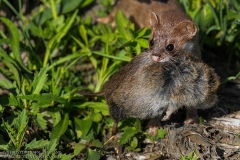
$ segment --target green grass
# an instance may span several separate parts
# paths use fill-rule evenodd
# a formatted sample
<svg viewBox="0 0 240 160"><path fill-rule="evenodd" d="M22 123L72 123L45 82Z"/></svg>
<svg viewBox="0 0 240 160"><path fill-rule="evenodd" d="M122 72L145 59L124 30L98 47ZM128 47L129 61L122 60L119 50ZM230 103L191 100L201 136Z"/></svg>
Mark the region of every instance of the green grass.
<svg viewBox="0 0 240 160"><path fill-rule="evenodd" d="M100 97L93 99L77 94L81 90L88 90L94 92L98 92L106 81L134 56L139 54L148 48L148 38L150 34L150 29L135 30L134 25L127 20L122 12L118 12L116 18L116 30L107 25L99 24L92 25L92 17L84 15L83 10L93 3L93 0L43 0L37 9L33 10L27 15L22 12L22 2L18 0L18 6L14 6L6 0L1 0L0 4L8 7L19 20L18 25L6 17L1 17L0 21L5 25L6 31L0 31L0 71L5 77L0 83L0 87L10 93L0 96L1 133L8 135L7 139L0 136L0 149L7 151L37 151L53 159L57 156L66 159L81 155L88 159L99 159L104 154L104 136L112 131L113 121L109 116L108 107L104 98ZM199 27L201 47L210 49L213 55L226 57L225 65L230 69L235 67L235 62L240 60L240 29L239 25L240 19L240 3L235 0L225 1L218 0L214 1L194 1L180 0L186 10ZM127 150L140 151L139 142L142 137L147 136L142 130L140 120L129 119L120 123L120 129L125 132L119 140L119 145L128 144ZM101 4L106 7L95 12L100 15L106 15L111 7L111 0L107 1L100 0ZM163 138L167 131L159 129L159 138ZM25 156L40 158L32 152L26 152ZM236 70L236 76L232 75L224 82L240 77ZM19 158L23 155L16 152L9 153ZM27 60L23 60L23 55L27 56Z"/></svg>

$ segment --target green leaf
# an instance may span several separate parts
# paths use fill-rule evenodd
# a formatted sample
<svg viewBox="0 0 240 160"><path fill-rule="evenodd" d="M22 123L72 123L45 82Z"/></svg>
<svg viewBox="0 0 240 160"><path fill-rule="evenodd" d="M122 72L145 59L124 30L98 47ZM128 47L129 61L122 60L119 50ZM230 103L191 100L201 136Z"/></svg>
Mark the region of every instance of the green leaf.
<svg viewBox="0 0 240 160"><path fill-rule="evenodd" d="M12 127L7 124L9 123L5 123L5 127L7 128L10 137L12 141L13 141L12 139L14 138L14 145L16 149L16 150L20 150L20 149L22 145L22 141L25 134L26 128L27 130L28 121L26 113L26 112L25 108L18 116L19 117L15 118L13 123L15 127L17 130L17 135L16 132L11 128Z"/></svg>
<svg viewBox="0 0 240 160"><path fill-rule="evenodd" d="M182 155L180 155L180 160L186 160L186 158Z"/></svg>
<svg viewBox="0 0 240 160"><path fill-rule="evenodd" d="M117 29L119 32L121 36L122 37L126 39L131 39L131 38L128 34L126 30L128 25L129 25L130 22L125 16L121 10L118 10L117 14L116 15L116 25Z"/></svg>
<svg viewBox="0 0 240 160"><path fill-rule="evenodd" d="M94 56L90 56L89 58L91 62L95 69L97 69L97 60Z"/></svg>
<svg viewBox="0 0 240 160"><path fill-rule="evenodd" d="M52 101L50 100L42 100L38 101L34 103L33 102L30 108L33 109L46 108L50 106L52 106Z"/></svg>
<svg viewBox="0 0 240 160"><path fill-rule="evenodd" d="M9 99L9 104L7 105L16 106L20 106L20 104L16 97L11 93L9 95L8 101Z"/></svg>
<svg viewBox="0 0 240 160"><path fill-rule="evenodd" d="M121 130L125 130L127 128L132 127L136 128L140 133L141 129L141 123L139 119L132 118L128 118L123 120L121 125L120 126Z"/></svg>
<svg viewBox="0 0 240 160"><path fill-rule="evenodd" d="M136 137L133 137L132 142L131 140L130 146L135 149L137 147L138 143L138 141Z"/></svg>
<svg viewBox="0 0 240 160"><path fill-rule="evenodd" d="M92 121L96 122L100 122L102 119L102 115L99 113L95 113L94 111L91 115L91 117Z"/></svg>
<svg viewBox="0 0 240 160"><path fill-rule="evenodd" d="M0 114L2 115L5 108L3 108L3 107L0 103ZM0 137L0 145L1 143L1 135Z"/></svg>
<svg viewBox="0 0 240 160"><path fill-rule="evenodd" d="M36 121L41 128L42 130L46 130L47 128L47 122L44 118L43 119L44 115L40 113L37 113L36 116Z"/></svg>
<svg viewBox="0 0 240 160"><path fill-rule="evenodd" d="M141 29L136 32L134 37L136 38L136 39L141 37L144 36L147 30L147 28L143 28Z"/></svg>
<svg viewBox="0 0 240 160"><path fill-rule="evenodd" d="M123 62L117 61L114 62L114 63L109 66L111 67L108 67L108 69L104 76L103 76L102 80L102 84L103 84L115 73L119 70L119 65ZM102 113L104 114L103 111Z"/></svg>
<svg viewBox="0 0 240 160"><path fill-rule="evenodd" d="M203 124L204 123L204 119L201 117L199 117L199 124Z"/></svg>
<svg viewBox="0 0 240 160"><path fill-rule="evenodd" d="M10 70L14 76L15 79L18 85L19 88L21 85L21 83L18 69L11 63L7 60L1 60L3 61L3 65L4 63Z"/></svg>
<svg viewBox="0 0 240 160"><path fill-rule="evenodd" d="M55 126L59 123L62 118L62 116L60 112L48 112L52 118L53 120L53 126Z"/></svg>
<svg viewBox="0 0 240 160"><path fill-rule="evenodd" d="M112 0L99 0L100 4L101 4L106 7L112 5Z"/></svg>
<svg viewBox="0 0 240 160"><path fill-rule="evenodd" d="M140 46L144 48L148 48L148 40L140 38L141 39L136 39L136 40Z"/></svg>
<svg viewBox="0 0 240 160"><path fill-rule="evenodd" d="M138 42L137 44L136 42L136 46L134 48L136 51L138 56L141 52L141 47Z"/></svg>
<svg viewBox="0 0 240 160"><path fill-rule="evenodd" d="M48 74L47 75L48 67L49 66L44 66L46 67L41 68L40 72L36 75L35 74L34 79L32 83L32 88L33 86L32 90L32 94L39 94L41 91L45 83L46 83Z"/></svg>
<svg viewBox="0 0 240 160"><path fill-rule="evenodd" d="M68 104L65 106L69 108L68 109L72 107L71 105L71 101L76 92L79 90L79 87L76 88L72 90L68 93L65 95L63 96L67 98L65 99L68 99Z"/></svg>
<svg viewBox="0 0 240 160"><path fill-rule="evenodd" d="M128 140L134 136L138 131L135 127L126 127L124 130L124 132L121 136L119 140L119 145L121 145L126 144Z"/></svg>
<svg viewBox="0 0 240 160"><path fill-rule="evenodd" d="M0 50L0 57L1 57L8 62L12 64L19 69L20 69L18 63L14 60L16 59L14 59L8 55L8 52L7 54L4 50L3 51L1 47Z"/></svg>
<svg viewBox="0 0 240 160"><path fill-rule="evenodd" d="M74 116L74 120L76 125L76 129L80 130L82 133L82 135L86 136L89 132L92 126L92 121L89 119L84 119L86 120L79 119L75 117Z"/></svg>
<svg viewBox="0 0 240 160"><path fill-rule="evenodd" d="M99 160L100 158L100 153L90 149L89 148L88 153L87 160Z"/></svg>
<svg viewBox="0 0 240 160"><path fill-rule="evenodd" d="M14 119L13 123L15 127L19 130L22 126L24 126L27 121L28 121L27 118L27 114L26 109L22 109L24 110L19 114L17 118Z"/></svg>
<svg viewBox="0 0 240 160"><path fill-rule="evenodd" d="M100 36L101 37L97 36L92 39L90 40L92 41L96 41L99 37L103 43L112 42L114 43L115 37L116 39L116 34L112 33L106 33L102 35Z"/></svg>
<svg viewBox="0 0 240 160"><path fill-rule="evenodd" d="M85 144L79 143L75 145L74 151L74 155L78 155L85 147Z"/></svg>
<svg viewBox="0 0 240 160"><path fill-rule="evenodd" d="M35 137L31 142L25 145L25 150L27 150L40 149L49 145L50 141L42 139L41 138L38 142Z"/></svg>
<svg viewBox="0 0 240 160"><path fill-rule="evenodd" d="M54 101L64 104L66 103L66 99L63 98L58 96L47 93L44 93L40 95L28 95L20 96L22 95L16 96L21 99L33 100L37 100L41 101L42 100L46 101L46 100L50 101Z"/></svg>
<svg viewBox="0 0 240 160"><path fill-rule="evenodd" d="M9 151L9 145L0 145L0 150L2 150Z"/></svg>
<svg viewBox="0 0 240 160"><path fill-rule="evenodd" d="M16 140L17 134L17 133L14 128L11 127L8 123L9 122L5 122L4 119L2 119L3 123L3 125L8 134L8 136L9 136L11 141L15 147L18 145Z"/></svg>
<svg viewBox="0 0 240 160"><path fill-rule="evenodd" d="M11 81L7 79L2 79L4 80L0 80L0 87L4 88L5 89L9 89L16 88L16 84L12 83Z"/></svg>
<svg viewBox="0 0 240 160"><path fill-rule="evenodd" d="M115 44L117 48L123 48L128 45L129 45L130 42L131 44L131 40L126 39L121 37L120 36L117 40L116 44Z"/></svg>
<svg viewBox="0 0 240 160"><path fill-rule="evenodd" d="M51 141L52 140L55 138L60 139L60 137L64 134L68 127L69 121L69 114L67 113L65 113L63 117L53 129L51 132L50 137Z"/></svg>
<svg viewBox="0 0 240 160"><path fill-rule="evenodd" d="M218 26L214 25L213 25L207 29L206 34L209 34L210 32L216 30L214 31L219 31L220 29Z"/></svg>
<svg viewBox="0 0 240 160"><path fill-rule="evenodd" d="M108 55L98 51L94 51L91 53L98 55L108 58L114 59L115 60L119 60L128 62L131 61L131 58L127 57L119 57L111 55Z"/></svg>
<svg viewBox="0 0 240 160"><path fill-rule="evenodd" d="M164 138L167 133L168 132L164 129L159 129L158 128L157 133L156 139L159 139L162 138L160 139Z"/></svg>
<svg viewBox="0 0 240 160"><path fill-rule="evenodd" d="M83 50L86 52L88 52L88 48L78 39L80 38L77 38L72 35L71 36L73 39L82 49Z"/></svg>
<svg viewBox="0 0 240 160"><path fill-rule="evenodd" d="M209 0L206 0L207 3L211 11L211 12L210 16L211 15L214 17L215 23L218 27L220 27L220 23L217 15L212 5Z"/></svg>
<svg viewBox="0 0 240 160"><path fill-rule="evenodd" d="M17 61L21 66L23 68L28 72L31 73L31 71L27 69L23 63L23 62L21 58L20 52L20 48L19 41L20 43L19 36L18 29L17 29L13 23L13 22L8 19L4 17L0 17L0 20L5 24L9 31L10 35L10 42L11 48L15 58L16 58Z"/></svg>
<svg viewBox="0 0 240 160"><path fill-rule="evenodd" d="M214 22L214 18L213 14L210 13L212 13L209 5L206 5L198 11L195 16L194 19L197 25L198 26L199 26L201 30L205 31L209 28L208 27L212 26ZM218 25L217 27L219 27Z"/></svg>
<svg viewBox="0 0 240 160"><path fill-rule="evenodd" d="M191 152L189 153L187 158L190 159L194 158L193 157L193 152Z"/></svg>
<svg viewBox="0 0 240 160"><path fill-rule="evenodd" d="M91 143L91 146L93 146L101 148L103 147L103 144L97 139L95 140L93 140L89 143Z"/></svg>
<svg viewBox="0 0 240 160"><path fill-rule="evenodd" d="M23 139L26 132L26 130L28 125L28 121L27 121L21 126L20 127L18 130L17 137L16 135L17 146L14 146L18 149L16 150L19 150L21 149Z"/></svg>
<svg viewBox="0 0 240 160"><path fill-rule="evenodd" d="M88 55L88 53L84 52L80 52L82 53L71 53L71 54L61 58L56 61L53 62L48 68L49 70L56 66L61 64L67 62L74 60L78 58L81 58Z"/></svg>
<svg viewBox="0 0 240 160"><path fill-rule="evenodd" d="M9 44L10 43L10 39L8 38L3 38L5 39L0 39L0 45L5 44Z"/></svg>
<svg viewBox="0 0 240 160"><path fill-rule="evenodd" d="M74 155L60 154L54 157L58 157L56 158L63 160L68 160L73 159Z"/></svg>
<svg viewBox="0 0 240 160"><path fill-rule="evenodd" d="M103 115L109 115L109 108L107 104L104 102L86 102L77 107L80 108L84 108L86 107L94 109L94 112L99 112L106 113ZM107 112L108 114L106 114Z"/></svg>
<svg viewBox="0 0 240 160"><path fill-rule="evenodd" d="M53 153L55 153L56 148L58 144L58 138L56 137L53 139L52 139L46 148L47 152L47 155L45 156L48 156Z"/></svg>
<svg viewBox="0 0 240 160"><path fill-rule="evenodd" d="M93 2L95 0L86 0L82 3L81 8L85 7Z"/></svg>
<svg viewBox="0 0 240 160"><path fill-rule="evenodd" d="M84 25L82 23L79 28L79 32L84 42L86 47L89 47L88 41L87 32Z"/></svg>

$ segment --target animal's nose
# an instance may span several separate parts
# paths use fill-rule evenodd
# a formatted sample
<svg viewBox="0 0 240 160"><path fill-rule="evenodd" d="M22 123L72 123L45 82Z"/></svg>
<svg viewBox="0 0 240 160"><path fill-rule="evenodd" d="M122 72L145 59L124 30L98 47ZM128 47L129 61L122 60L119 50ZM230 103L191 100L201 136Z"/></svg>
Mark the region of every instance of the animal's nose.
<svg viewBox="0 0 240 160"><path fill-rule="evenodd" d="M151 57L152 61L155 62L159 62L160 60L160 55L154 54L152 54Z"/></svg>

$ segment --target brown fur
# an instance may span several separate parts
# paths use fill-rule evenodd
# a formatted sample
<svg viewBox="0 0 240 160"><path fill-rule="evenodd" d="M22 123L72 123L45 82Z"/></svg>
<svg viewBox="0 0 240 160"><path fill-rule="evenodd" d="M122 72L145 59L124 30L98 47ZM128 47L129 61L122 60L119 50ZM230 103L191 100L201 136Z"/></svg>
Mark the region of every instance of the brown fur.
<svg viewBox="0 0 240 160"><path fill-rule="evenodd" d="M155 12L156 14L160 14L163 12L171 10L176 10L183 11L183 9L178 0L118 0L113 10L110 14L109 16L97 19L98 22L107 23L112 23L113 26L115 26L115 22L114 21L117 11L121 9L127 18L129 18L132 22L136 24L137 29L145 27L150 27L149 20L150 20L151 12Z"/></svg>

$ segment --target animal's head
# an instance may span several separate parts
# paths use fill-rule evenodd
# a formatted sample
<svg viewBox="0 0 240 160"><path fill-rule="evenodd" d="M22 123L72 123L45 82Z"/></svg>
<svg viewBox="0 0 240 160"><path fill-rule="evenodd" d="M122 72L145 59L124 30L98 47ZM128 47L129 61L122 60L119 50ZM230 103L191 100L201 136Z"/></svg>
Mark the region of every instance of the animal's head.
<svg viewBox="0 0 240 160"><path fill-rule="evenodd" d="M163 13L159 16L152 12L151 15L150 23L152 28L152 34L150 39L149 40L149 47L152 61L157 62L164 62L168 61L173 57L180 53L182 49L183 50L191 50L194 44L192 43L195 43L191 41L196 34L197 32L197 28L193 21L184 13L179 11L168 11Z"/></svg>

